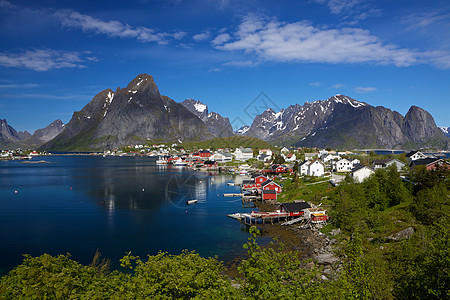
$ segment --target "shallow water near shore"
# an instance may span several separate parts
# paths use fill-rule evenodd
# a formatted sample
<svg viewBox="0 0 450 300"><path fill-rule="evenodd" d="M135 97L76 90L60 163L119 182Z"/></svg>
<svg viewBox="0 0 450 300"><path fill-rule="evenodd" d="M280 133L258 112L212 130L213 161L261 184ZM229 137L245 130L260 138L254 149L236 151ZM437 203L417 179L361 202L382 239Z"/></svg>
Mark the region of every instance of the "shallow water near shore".
<svg viewBox="0 0 450 300"><path fill-rule="evenodd" d="M222 193L236 193L240 188L226 185L235 179L228 175L214 175L178 167L156 166L154 158L128 157L75 156L49 156L32 159L37 161L44 160L49 163L23 164L17 161L0 161L0 272L5 273L22 262L22 254L40 255L46 253L55 255L70 253L74 259L84 264L90 263L97 249L117 267L122 256L129 251L142 257L164 251L178 255L183 249L194 250L204 257L217 256L221 260L228 261L246 254L242 247L249 235L246 227L225 215L236 212L248 212L252 209L242 207L240 198L224 198ZM187 205L185 201L197 198L199 204ZM267 242L268 237L262 237L261 242Z"/></svg>

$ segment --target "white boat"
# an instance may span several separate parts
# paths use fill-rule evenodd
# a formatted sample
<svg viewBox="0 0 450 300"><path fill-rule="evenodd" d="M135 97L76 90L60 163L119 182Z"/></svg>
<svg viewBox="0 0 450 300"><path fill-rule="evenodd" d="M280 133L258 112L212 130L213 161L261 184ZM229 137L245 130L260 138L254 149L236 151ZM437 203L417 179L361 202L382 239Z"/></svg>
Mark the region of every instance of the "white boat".
<svg viewBox="0 0 450 300"><path fill-rule="evenodd" d="M167 160L166 160L159 158L160 159L156 160L156 165L166 165L167 164Z"/></svg>
<svg viewBox="0 0 450 300"><path fill-rule="evenodd" d="M234 219L239 220L243 219L244 218L243 213L236 213L232 214L228 214L227 216Z"/></svg>
<svg viewBox="0 0 450 300"><path fill-rule="evenodd" d="M186 201L187 204L190 205L195 204L199 201L197 199L194 199Z"/></svg>
<svg viewBox="0 0 450 300"><path fill-rule="evenodd" d="M179 160L175 162L174 165L177 166L187 166L187 163L183 161Z"/></svg>

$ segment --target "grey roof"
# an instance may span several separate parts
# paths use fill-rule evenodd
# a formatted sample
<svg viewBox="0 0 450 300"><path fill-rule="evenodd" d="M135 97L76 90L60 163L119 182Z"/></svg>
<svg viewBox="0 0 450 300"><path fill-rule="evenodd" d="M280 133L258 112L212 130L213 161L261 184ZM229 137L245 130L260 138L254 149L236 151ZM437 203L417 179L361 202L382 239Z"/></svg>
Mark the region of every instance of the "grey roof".
<svg viewBox="0 0 450 300"><path fill-rule="evenodd" d="M412 151L406 154L406 157L410 157L417 153L418 152L420 151L416 150L414 151Z"/></svg>
<svg viewBox="0 0 450 300"><path fill-rule="evenodd" d="M420 159L412 161L410 165L411 166L424 165L426 166L442 159L434 158L423 158L425 159Z"/></svg>
<svg viewBox="0 0 450 300"><path fill-rule="evenodd" d="M299 202L295 203L284 203L280 204L280 207L284 207L286 211L291 212L301 211L307 208L308 208L312 207L306 202Z"/></svg>
<svg viewBox="0 0 450 300"><path fill-rule="evenodd" d="M371 170L373 169L369 167L361 164L356 164L358 165L355 165L353 169L352 168L351 172L355 172L359 170L365 168L367 168Z"/></svg>

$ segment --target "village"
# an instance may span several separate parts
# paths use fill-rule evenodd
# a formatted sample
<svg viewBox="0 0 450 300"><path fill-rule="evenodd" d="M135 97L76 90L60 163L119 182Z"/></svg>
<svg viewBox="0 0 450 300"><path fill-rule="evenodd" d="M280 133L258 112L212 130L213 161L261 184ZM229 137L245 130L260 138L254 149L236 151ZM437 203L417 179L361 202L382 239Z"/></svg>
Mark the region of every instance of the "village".
<svg viewBox="0 0 450 300"><path fill-rule="evenodd" d="M130 146L127 150L107 151L103 155L134 155L157 156L156 164L160 166L169 165L186 167L195 170L239 175L234 182L230 182L229 186L240 186L240 193L225 193L224 197L241 197L243 207L255 207L260 209L246 213L234 212L228 216L247 225L268 224L297 225L301 228L321 228L330 218L325 207L308 199L288 199L282 194L285 182L294 177L307 178L309 183L305 185L337 186L344 178L349 178L356 183L361 183L370 176L378 169L394 166L404 180L408 180L407 176L409 169L423 165L429 170L438 167L450 168L450 164L444 153L437 152L433 153L417 151L405 152L401 154L379 155L362 151L335 151L330 149L281 147L273 149L258 149L241 147L233 148L202 149L186 150L181 145L173 144L169 146L163 144L147 147L142 145ZM268 204L272 209L268 211L262 211L260 207L268 208L260 204Z"/></svg>

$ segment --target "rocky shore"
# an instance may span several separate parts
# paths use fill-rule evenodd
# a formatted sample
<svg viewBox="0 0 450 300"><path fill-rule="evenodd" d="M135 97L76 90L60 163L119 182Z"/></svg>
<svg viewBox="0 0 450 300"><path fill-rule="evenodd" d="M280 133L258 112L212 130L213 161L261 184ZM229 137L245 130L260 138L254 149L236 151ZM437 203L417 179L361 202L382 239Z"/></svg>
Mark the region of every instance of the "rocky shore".
<svg viewBox="0 0 450 300"><path fill-rule="evenodd" d="M332 266L339 264L340 262L339 258L334 254L337 243L337 237L340 233L340 229L335 229L327 234L320 233L320 225L304 229L295 224L294 225L282 226L280 223L272 225L268 224L258 225L262 237L269 237L275 241L274 245L262 245L265 247L274 247L279 248L279 244L283 244L283 251L295 251L299 252L302 259L307 260L313 260L306 265L310 267L316 264L323 267L323 273L324 279L328 278L332 272ZM239 262L246 257L240 257L226 264L229 276L239 276L236 268ZM270 205L264 204L258 206L260 211L269 211L274 208Z"/></svg>

